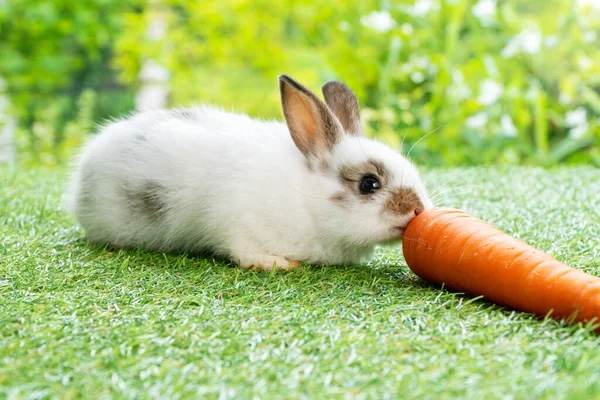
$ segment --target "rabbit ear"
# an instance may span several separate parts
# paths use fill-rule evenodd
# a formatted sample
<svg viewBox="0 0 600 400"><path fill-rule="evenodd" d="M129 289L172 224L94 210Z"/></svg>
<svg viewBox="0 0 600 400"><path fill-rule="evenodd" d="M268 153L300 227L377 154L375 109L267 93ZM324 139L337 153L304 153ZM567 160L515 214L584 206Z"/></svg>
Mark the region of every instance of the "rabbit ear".
<svg viewBox="0 0 600 400"><path fill-rule="evenodd" d="M343 129L340 123L325 103L305 87L286 75L280 75L279 79L282 105L284 115L293 140L298 148L305 156L321 154L332 149L335 144L339 142L343 133Z"/></svg>
<svg viewBox="0 0 600 400"><path fill-rule="evenodd" d="M342 82L334 81L330 81L323 86L322 91L327 104L342 124L344 131L352 135L358 136L362 136L363 132L360 119L359 108L359 104L355 95L349 87Z"/></svg>

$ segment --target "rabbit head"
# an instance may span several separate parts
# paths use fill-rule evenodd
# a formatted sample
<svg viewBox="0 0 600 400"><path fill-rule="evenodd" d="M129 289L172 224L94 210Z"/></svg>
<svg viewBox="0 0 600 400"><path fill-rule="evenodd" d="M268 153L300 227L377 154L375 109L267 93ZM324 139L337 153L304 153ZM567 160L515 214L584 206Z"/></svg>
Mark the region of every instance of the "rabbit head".
<svg viewBox="0 0 600 400"><path fill-rule="evenodd" d="M306 189L311 197L321 201L314 201L311 207L315 222L323 233L324 240L346 243L350 246L367 246L400 238L409 222L422 211L432 205L415 166L398 152L380 142L364 137L359 114L359 106L356 96L344 83L334 81L326 83L322 89L325 101L320 100L315 94L288 76L282 74L279 78L283 112L291 136L296 146L305 158L310 177Z"/></svg>

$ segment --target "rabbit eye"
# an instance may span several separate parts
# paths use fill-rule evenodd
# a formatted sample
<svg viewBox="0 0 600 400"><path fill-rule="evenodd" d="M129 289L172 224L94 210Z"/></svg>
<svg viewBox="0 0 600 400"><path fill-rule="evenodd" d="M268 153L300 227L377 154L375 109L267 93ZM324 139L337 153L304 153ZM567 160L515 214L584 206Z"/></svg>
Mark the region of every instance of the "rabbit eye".
<svg viewBox="0 0 600 400"><path fill-rule="evenodd" d="M381 184L379 180L376 176L372 175L367 175L362 177L359 188L362 194L371 194L380 189L381 188Z"/></svg>

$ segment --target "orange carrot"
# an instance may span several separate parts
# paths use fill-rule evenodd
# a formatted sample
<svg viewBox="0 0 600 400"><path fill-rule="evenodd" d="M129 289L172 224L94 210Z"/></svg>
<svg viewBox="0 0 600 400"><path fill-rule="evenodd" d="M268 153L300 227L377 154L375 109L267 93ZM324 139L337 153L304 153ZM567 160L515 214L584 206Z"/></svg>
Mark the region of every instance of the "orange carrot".
<svg viewBox="0 0 600 400"><path fill-rule="evenodd" d="M585 323L594 320L600 323L600 279L568 266L519 240L515 239L486 223L459 210L438 208L428 210L415 217L406 229L403 239L403 251L407 264L416 275L427 281L444 286L449 289L484 298L495 303L540 316L550 315L557 319L568 318Z"/></svg>

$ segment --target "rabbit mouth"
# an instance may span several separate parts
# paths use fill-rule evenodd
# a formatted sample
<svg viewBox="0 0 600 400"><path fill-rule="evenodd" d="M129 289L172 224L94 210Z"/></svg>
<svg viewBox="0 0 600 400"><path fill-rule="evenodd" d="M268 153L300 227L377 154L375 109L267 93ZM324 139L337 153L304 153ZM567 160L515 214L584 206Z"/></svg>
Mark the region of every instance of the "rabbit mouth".
<svg viewBox="0 0 600 400"><path fill-rule="evenodd" d="M402 225L404 226L397 226L393 227L393 231L397 234L399 238L401 238L405 231L407 227L407 225Z"/></svg>

